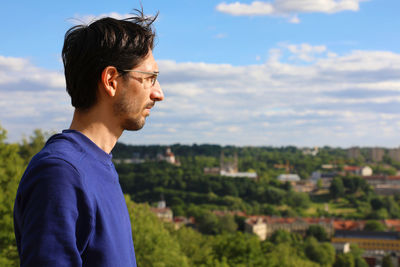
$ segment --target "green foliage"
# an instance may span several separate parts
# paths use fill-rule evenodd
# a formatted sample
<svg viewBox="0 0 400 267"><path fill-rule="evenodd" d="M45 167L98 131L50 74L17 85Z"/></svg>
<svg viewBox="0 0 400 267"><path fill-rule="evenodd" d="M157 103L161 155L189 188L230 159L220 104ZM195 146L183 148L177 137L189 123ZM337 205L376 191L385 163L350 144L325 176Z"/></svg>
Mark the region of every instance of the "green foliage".
<svg viewBox="0 0 400 267"><path fill-rule="evenodd" d="M355 261L353 256L351 253L348 253L344 254L339 254L336 259L335 264L334 262L333 267L355 267Z"/></svg>
<svg viewBox="0 0 400 267"><path fill-rule="evenodd" d="M265 256L267 260L264 266L273 267L291 267L295 266L310 267L316 267L320 266L319 264L311 261L304 257L301 252L298 248L294 247L287 243L281 243L271 247L271 250L267 252Z"/></svg>
<svg viewBox="0 0 400 267"><path fill-rule="evenodd" d="M170 147L182 163L179 167L163 162L148 162L136 165L118 164L117 168L123 190L137 202L156 202L163 196L176 215L195 216L199 231L184 227L176 231L171 225L161 222L149 209L148 205L134 203L127 196L127 204L131 219L137 260L139 266L214 266L218 267L241 266L341 266L367 267L366 262L362 258L362 251L353 245L350 253L336 255L331 244L317 242L327 240L326 231L321 227L316 225L309 228L307 232L308 237L304 242L301 236L281 230L274 233L268 241L260 242L256 236L241 233L244 227L244 217L218 216L209 210L241 210L249 214L263 214L293 217L304 214L305 210L313 204L308 194L294 192L289 183L283 184L275 179L282 170L275 169L274 165L289 162L293 167L292 171L298 173L303 180L323 164L335 162L341 166L348 163L345 150L327 147L321 148L317 157L305 156L296 147L239 147L211 145L200 145L186 146L177 144ZM17 266L18 262L12 223L12 209L17 186L25 166L32 156L44 146L45 134L38 130L28 139L24 139L21 145L4 143L6 132L0 128L0 266ZM400 197L377 197L363 179L356 176L336 177L332 182L330 191L320 203L331 201L331 205L357 209L358 213L371 219L400 218ZM237 153L239 158L239 169L243 171L251 170L259 173L259 182L248 179L235 179L203 174L203 167L218 167L221 151L228 158ZM115 158L131 158L135 152L146 158L154 158L160 153L165 153L165 146L129 146L118 143L113 152ZM367 229L381 230L381 226L372 221L366 224ZM363 157L352 163L362 165ZM383 166L378 166L376 170L381 170ZM393 170L381 171L388 173Z"/></svg>
<svg viewBox="0 0 400 267"><path fill-rule="evenodd" d="M381 222L373 220L370 220L366 222L364 228L365 231L385 231L386 229L386 228Z"/></svg>
<svg viewBox="0 0 400 267"><path fill-rule="evenodd" d="M212 245L213 247L213 254L215 258L221 261L224 259L226 259L229 266L265 266L265 259L261 247L260 242L256 236L240 233L242 232L236 232L234 233L228 233L216 236L215 237Z"/></svg>
<svg viewBox="0 0 400 267"><path fill-rule="evenodd" d="M359 248L356 244L351 244L350 247L350 252L347 254L351 254L354 259L355 267L369 267L369 266L365 260L364 260L362 256L363 254L363 250Z"/></svg>
<svg viewBox="0 0 400 267"><path fill-rule="evenodd" d="M131 201L127 195L126 197L126 201L132 224L132 231L135 248L136 259L139 266L158 266L162 267L173 266L189 266L189 261L186 256L182 253L180 245L165 227L161 221L150 210L148 205L144 204L137 204Z"/></svg>
<svg viewBox="0 0 400 267"><path fill-rule="evenodd" d="M216 216L213 212L206 210L202 210L194 216L196 220L199 231L204 234L221 234L225 232L235 232L238 227L233 216L228 214L223 216Z"/></svg>
<svg viewBox="0 0 400 267"><path fill-rule="evenodd" d="M328 241L328 236L325 230L325 228L319 225L310 225L306 232L306 236L311 237L312 237L316 238L319 242Z"/></svg>
<svg viewBox="0 0 400 267"><path fill-rule="evenodd" d="M335 260L335 251L333 247L330 243L324 242L325 243L320 243L313 237L309 237L308 239L307 237L305 244L305 248L304 250L306 255L309 259L322 265L324 265L329 266L333 264Z"/></svg>
<svg viewBox="0 0 400 267"><path fill-rule="evenodd" d="M384 256L382 260L382 267L394 267L390 254L388 254Z"/></svg>
<svg viewBox="0 0 400 267"><path fill-rule="evenodd" d="M19 154L19 148L17 144L7 144L4 142L6 138L6 130L0 127L0 266L18 266L18 255L14 236L13 219L13 207L18 185L24 169L24 161Z"/></svg>
<svg viewBox="0 0 400 267"><path fill-rule="evenodd" d="M216 262L212 254L212 243L211 245L212 240L209 236L203 235L196 231L190 228L183 227L177 231L171 231L171 234L174 235L177 240L181 246L181 250L184 254L188 258L190 266L197 266L202 264L211 265Z"/></svg>
<svg viewBox="0 0 400 267"><path fill-rule="evenodd" d="M345 191L345 189L341 178L334 178L332 181L329 189L331 197L335 199L343 196Z"/></svg>
<svg viewBox="0 0 400 267"><path fill-rule="evenodd" d="M42 149L45 143L47 134L43 133L40 129L35 129L33 135L29 137L29 142L27 138L22 139L22 144L20 145L20 149L19 154L20 152L21 157L25 159L26 164L30 161L32 157Z"/></svg>
<svg viewBox="0 0 400 267"><path fill-rule="evenodd" d="M291 233L285 230L278 230L274 232L269 239L269 240L275 244L285 243L289 243L293 241Z"/></svg>
<svg viewBox="0 0 400 267"><path fill-rule="evenodd" d="M290 191L287 196L287 204L292 207L305 209L309 207L310 203L310 199L308 194L300 192Z"/></svg>

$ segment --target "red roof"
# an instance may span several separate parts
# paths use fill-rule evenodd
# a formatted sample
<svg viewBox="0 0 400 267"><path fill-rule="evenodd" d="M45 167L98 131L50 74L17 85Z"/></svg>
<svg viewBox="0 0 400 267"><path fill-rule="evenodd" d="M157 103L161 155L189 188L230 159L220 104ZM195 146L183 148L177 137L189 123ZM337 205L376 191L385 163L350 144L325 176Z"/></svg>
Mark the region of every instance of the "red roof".
<svg viewBox="0 0 400 267"><path fill-rule="evenodd" d="M344 166L343 170L346 171L357 171L362 168L358 166Z"/></svg>
<svg viewBox="0 0 400 267"><path fill-rule="evenodd" d="M363 221L345 220L335 220L333 223L334 230L360 230L364 228L365 222Z"/></svg>

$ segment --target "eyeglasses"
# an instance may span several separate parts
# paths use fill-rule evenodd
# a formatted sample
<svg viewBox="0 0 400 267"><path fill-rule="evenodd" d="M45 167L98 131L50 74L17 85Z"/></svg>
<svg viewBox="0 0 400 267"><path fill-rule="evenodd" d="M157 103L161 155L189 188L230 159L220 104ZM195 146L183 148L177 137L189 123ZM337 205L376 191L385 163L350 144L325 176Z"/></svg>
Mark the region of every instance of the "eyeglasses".
<svg viewBox="0 0 400 267"><path fill-rule="evenodd" d="M143 74L152 75L146 79L150 79L152 87L153 86L154 86L157 80L157 78L159 74L158 70L157 72L150 72L135 70L120 70L118 71L127 72L134 72Z"/></svg>

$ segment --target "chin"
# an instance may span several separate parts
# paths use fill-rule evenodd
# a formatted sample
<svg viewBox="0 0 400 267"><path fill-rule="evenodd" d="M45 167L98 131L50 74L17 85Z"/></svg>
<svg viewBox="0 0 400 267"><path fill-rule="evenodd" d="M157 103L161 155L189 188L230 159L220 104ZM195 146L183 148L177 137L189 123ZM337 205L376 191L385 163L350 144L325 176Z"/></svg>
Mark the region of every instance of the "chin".
<svg viewBox="0 0 400 267"><path fill-rule="evenodd" d="M129 119L125 120L122 126L122 127L124 130L133 131L137 131L143 128L145 124L145 120L144 118L142 119Z"/></svg>

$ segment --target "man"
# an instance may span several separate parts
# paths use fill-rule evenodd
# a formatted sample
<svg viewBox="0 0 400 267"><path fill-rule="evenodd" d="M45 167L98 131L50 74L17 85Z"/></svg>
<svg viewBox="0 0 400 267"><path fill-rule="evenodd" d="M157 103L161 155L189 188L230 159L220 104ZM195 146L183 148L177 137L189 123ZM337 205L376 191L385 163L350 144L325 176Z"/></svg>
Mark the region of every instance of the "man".
<svg viewBox="0 0 400 267"><path fill-rule="evenodd" d="M67 31L62 52L67 89L75 110L70 128L50 138L43 149L32 159L23 176L18 189L14 210L14 225L21 266L136 266L134 250L129 216L112 159L111 151L124 130L139 130L144 126L145 120L156 101L161 101L165 97L157 80L158 67L152 54L155 34L151 27L155 18L146 18L140 10L138 16L123 20L104 18L87 25L76 26Z"/></svg>

